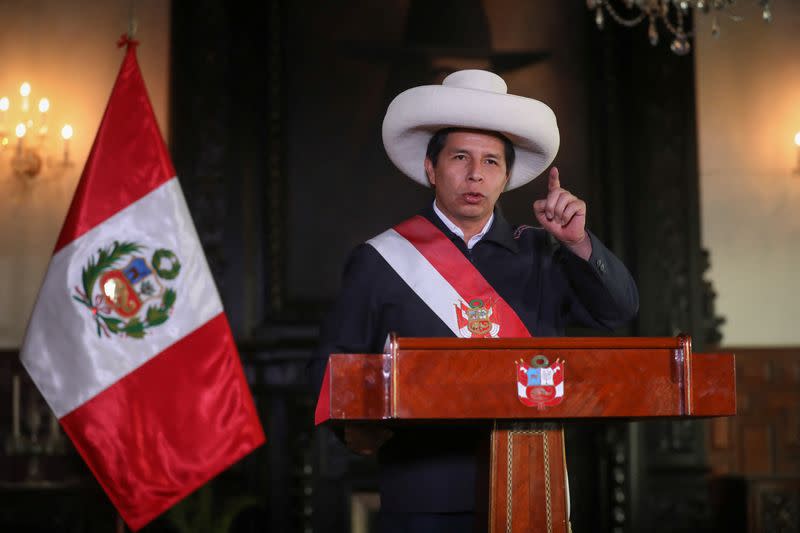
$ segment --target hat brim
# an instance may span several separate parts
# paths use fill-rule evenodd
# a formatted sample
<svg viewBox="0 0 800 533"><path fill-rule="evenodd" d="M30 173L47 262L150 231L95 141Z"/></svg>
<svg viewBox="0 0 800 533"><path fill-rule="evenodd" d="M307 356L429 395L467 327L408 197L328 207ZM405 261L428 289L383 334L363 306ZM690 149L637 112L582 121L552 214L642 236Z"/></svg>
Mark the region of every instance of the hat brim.
<svg viewBox="0 0 800 533"><path fill-rule="evenodd" d="M384 146L389 157L398 168L412 179L426 186L430 186L424 168L424 160L429 140L440 129L454 127L487 130L503 134L514 144L515 160L506 190L510 190L522 186L540 175L553 161L559 148L560 138L555 116L548 106L534 99L508 94L472 89L439 85L430 85L409 89L397 96L388 107L382 130Z"/></svg>

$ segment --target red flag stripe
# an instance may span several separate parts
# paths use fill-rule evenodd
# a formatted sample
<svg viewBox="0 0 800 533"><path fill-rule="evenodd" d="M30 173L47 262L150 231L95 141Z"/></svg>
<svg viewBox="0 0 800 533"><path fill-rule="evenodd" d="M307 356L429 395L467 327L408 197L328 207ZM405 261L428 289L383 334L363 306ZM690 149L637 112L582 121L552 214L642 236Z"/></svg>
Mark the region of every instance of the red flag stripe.
<svg viewBox="0 0 800 533"><path fill-rule="evenodd" d="M158 127L137 62L134 46L129 46L113 89L96 137L55 247L56 252L75 239L168 180L176 174Z"/></svg>
<svg viewBox="0 0 800 533"><path fill-rule="evenodd" d="M531 337L530 333L514 311L477 270L473 265L445 234L424 217L418 215L398 224L394 229L414 246L461 296L468 301L474 298L481 298L485 302L490 301L494 311L501 324L500 337Z"/></svg>
<svg viewBox="0 0 800 533"><path fill-rule="evenodd" d="M60 420L64 429L128 525L136 531L241 457L263 443L265 439L225 315L220 314Z"/></svg>

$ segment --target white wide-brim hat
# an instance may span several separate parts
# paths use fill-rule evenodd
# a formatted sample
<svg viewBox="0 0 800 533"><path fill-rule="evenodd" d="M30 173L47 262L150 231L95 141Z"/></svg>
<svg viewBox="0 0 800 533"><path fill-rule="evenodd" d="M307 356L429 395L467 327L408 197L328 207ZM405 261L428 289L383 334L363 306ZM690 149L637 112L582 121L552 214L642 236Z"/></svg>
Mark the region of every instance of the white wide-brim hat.
<svg viewBox="0 0 800 533"><path fill-rule="evenodd" d="M452 73L443 80L442 84L415 87L401 93L390 103L383 122L382 133L384 146L389 157L400 170L414 180L426 186L430 186L423 166L428 143L435 132L444 128L466 128L493 131L506 136L514 145L515 159L506 190L517 188L536 178L552 163L558 151L560 140L556 119L552 110L540 101L507 93L507 85L500 76L484 70L463 70Z"/></svg>

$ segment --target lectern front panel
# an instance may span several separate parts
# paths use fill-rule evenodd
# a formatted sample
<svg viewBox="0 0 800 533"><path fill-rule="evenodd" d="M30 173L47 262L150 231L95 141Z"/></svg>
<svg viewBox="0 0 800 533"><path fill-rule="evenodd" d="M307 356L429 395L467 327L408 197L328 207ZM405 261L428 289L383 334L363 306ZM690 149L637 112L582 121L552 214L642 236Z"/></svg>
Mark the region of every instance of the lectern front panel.
<svg viewBox="0 0 800 533"><path fill-rule="evenodd" d="M485 350L476 358L473 351L445 350L401 350L394 361L394 415L399 418L475 418L498 419L608 417L677 416L682 414L682 392L679 386L680 376L672 351L651 349L633 350L535 350L523 355L518 350ZM561 379L561 396L544 393L542 399L535 395L554 381ZM535 386L520 387L520 373L527 369Z"/></svg>

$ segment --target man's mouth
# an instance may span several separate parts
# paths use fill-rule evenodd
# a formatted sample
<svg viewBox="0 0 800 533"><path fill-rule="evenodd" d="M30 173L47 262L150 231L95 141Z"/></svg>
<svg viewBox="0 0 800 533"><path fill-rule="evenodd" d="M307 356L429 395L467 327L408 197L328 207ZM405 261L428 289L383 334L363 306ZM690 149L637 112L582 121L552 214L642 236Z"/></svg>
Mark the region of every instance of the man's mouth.
<svg viewBox="0 0 800 533"><path fill-rule="evenodd" d="M462 195L466 203L471 204L478 204L484 199L484 195L474 192L467 192Z"/></svg>

